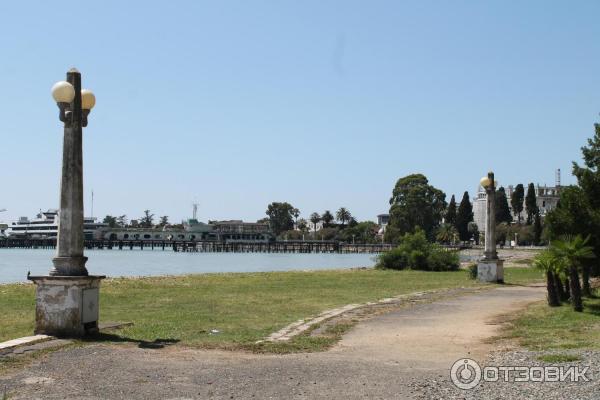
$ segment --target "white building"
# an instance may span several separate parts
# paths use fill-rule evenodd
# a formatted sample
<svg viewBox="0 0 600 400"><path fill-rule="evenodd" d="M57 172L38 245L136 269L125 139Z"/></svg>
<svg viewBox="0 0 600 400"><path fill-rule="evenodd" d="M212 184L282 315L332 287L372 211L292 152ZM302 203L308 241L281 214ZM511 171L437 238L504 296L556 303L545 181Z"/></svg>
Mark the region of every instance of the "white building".
<svg viewBox="0 0 600 400"><path fill-rule="evenodd" d="M537 184L535 188L536 198L536 202L542 218L550 211L557 206L560 196L560 186L549 187L545 185L543 186ZM479 230L483 232L485 225L486 204L487 194L483 188L479 185L476 196L473 200L473 207L474 221L477 225ZM510 184L506 190L505 190L510 211L513 217L513 221L517 221L518 216L513 212L511 202L511 197L514 190L514 186ZM527 192L527 186L525 186L525 194L523 204L523 210L521 214L522 221L526 220L526 212L525 199Z"/></svg>

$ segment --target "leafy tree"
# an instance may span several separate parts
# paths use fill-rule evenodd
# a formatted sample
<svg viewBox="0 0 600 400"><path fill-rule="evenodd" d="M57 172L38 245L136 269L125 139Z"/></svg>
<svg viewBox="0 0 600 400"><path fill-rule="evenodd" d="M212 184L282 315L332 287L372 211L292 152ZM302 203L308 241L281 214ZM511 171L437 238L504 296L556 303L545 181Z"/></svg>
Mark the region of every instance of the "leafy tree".
<svg viewBox="0 0 600 400"><path fill-rule="evenodd" d="M292 214L294 217L294 222L297 227L298 222L298 218L300 214L300 210L297 208L293 208L292 210Z"/></svg>
<svg viewBox="0 0 600 400"><path fill-rule="evenodd" d="M297 229L304 233L306 233L308 230L308 224L306 220L302 218L303 219L298 220L297 225Z"/></svg>
<svg viewBox="0 0 600 400"><path fill-rule="evenodd" d="M496 192L496 202L495 206L496 208L495 212L496 220L496 224L499 224L505 222L509 224L512 222L512 217L508 203L506 193L504 187L500 187Z"/></svg>
<svg viewBox="0 0 600 400"><path fill-rule="evenodd" d="M559 201L555 209L551 210L545 217L545 233L549 240L556 240L565 235L578 234L584 236L593 235L598 226L598 224L583 190L577 186L569 186L561 188L560 197Z"/></svg>
<svg viewBox="0 0 600 400"><path fill-rule="evenodd" d="M518 184L515 188L512 194L511 199L511 204L513 213L517 215L517 221L520 225L521 221L521 214L523 210L524 198L524 188L523 184Z"/></svg>
<svg viewBox="0 0 600 400"><path fill-rule="evenodd" d="M463 197L459 206L455 225L459 235L460 241L466 241L471 239L471 235L468 229L468 224L473 221L473 210L472 205L470 201L468 192L465 190Z"/></svg>
<svg viewBox="0 0 600 400"><path fill-rule="evenodd" d="M348 227L352 227L356 226L359 222L354 218L356 217L351 216L351 217L348 223Z"/></svg>
<svg viewBox="0 0 600 400"><path fill-rule="evenodd" d="M325 227L324 227L314 234L315 235L315 239L326 240L333 240L337 237L338 233L339 232L337 228Z"/></svg>
<svg viewBox="0 0 600 400"><path fill-rule="evenodd" d="M290 204L286 202L274 202L270 204L269 203L266 213L269 218L269 222L272 230L275 235L278 236L283 232L288 230L292 230L294 226L294 222L292 218L293 214L294 207Z"/></svg>
<svg viewBox="0 0 600 400"><path fill-rule="evenodd" d="M376 242L376 236L378 229L378 225L372 221L365 221L361 222L357 222L354 226L349 226L345 229L340 231L338 236L340 240L348 243L353 241L357 242L366 243L372 243Z"/></svg>
<svg viewBox="0 0 600 400"><path fill-rule="evenodd" d="M161 216L159 220L159 222L158 226L163 227L169 224L168 217L169 216Z"/></svg>
<svg viewBox="0 0 600 400"><path fill-rule="evenodd" d="M469 222L468 224L468 228L467 228L470 235L475 241L476 244L479 244L479 229L476 223L474 222Z"/></svg>
<svg viewBox="0 0 600 400"><path fill-rule="evenodd" d="M349 212L346 208L342 207L337 211L336 216L337 220L341 222L342 228L344 228L346 223L350 221L352 217L350 212Z"/></svg>
<svg viewBox="0 0 600 400"><path fill-rule="evenodd" d="M328 210L326 210L321 217L321 219L323 222L323 226L327 228L331 227L331 223L334 221L334 217L332 213Z"/></svg>
<svg viewBox="0 0 600 400"><path fill-rule="evenodd" d="M577 177L578 183L580 187L588 205L588 213L591 218L590 224L593 229L588 233L591 237L590 244L594 247L594 251L597 259L600 259L600 124L594 124L595 130L595 135L587 141L587 145L581 148L584 165L582 166L573 162L573 175ZM595 276L600 276L600 263L596 262L593 271Z"/></svg>
<svg viewBox="0 0 600 400"><path fill-rule="evenodd" d="M585 194L592 209L596 210L600 210L600 124L594 124L595 130L595 134L593 138L588 139L588 145L581 148L585 167L581 166L575 162L573 164L573 175L577 177L578 183Z"/></svg>
<svg viewBox="0 0 600 400"><path fill-rule="evenodd" d="M441 243L445 244L449 244L453 243L458 236L458 232L454 226L449 223L445 223L440 225L437 231L436 236L436 240Z"/></svg>
<svg viewBox="0 0 600 400"><path fill-rule="evenodd" d="M571 299L571 303L575 311L579 312L583 311L582 295L579 277L579 269L583 266L585 261L595 257L592 247L587 245L590 237L583 239L580 235L572 236L566 235L560 240L553 241L551 245L551 251L553 251L554 255L563 260L568 267Z"/></svg>
<svg viewBox="0 0 600 400"><path fill-rule="evenodd" d="M110 228L115 228L117 225L117 218L113 216L108 215L103 219L103 223L107 223Z"/></svg>
<svg viewBox="0 0 600 400"><path fill-rule="evenodd" d="M535 216L539 212L539 208L537 204L535 188L533 183L529 183L527 193L525 199L525 205L527 216L527 224L530 225L532 224Z"/></svg>
<svg viewBox="0 0 600 400"><path fill-rule="evenodd" d="M317 230L317 224L321 221L321 217L317 212L313 212L310 216L310 221L313 225L313 229L315 233Z"/></svg>
<svg viewBox="0 0 600 400"><path fill-rule="evenodd" d="M140 226L144 228L152 228L153 226L154 214L151 214L150 210L144 210L144 216L140 218L139 223Z"/></svg>
<svg viewBox="0 0 600 400"><path fill-rule="evenodd" d="M117 220L117 225L122 228L126 227L128 223L126 215L122 215L118 217L117 216L116 222Z"/></svg>
<svg viewBox="0 0 600 400"><path fill-rule="evenodd" d="M455 197L456 196L452 195L444 217L445 223L456 226L457 209L456 204Z"/></svg>
<svg viewBox="0 0 600 400"><path fill-rule="evenodd" d="M447 205L444 192L430 185L426 177L421 174L412 174L399 179L394 187L390 203L390 221L385 234L386 241L391 242L398 241L404 234L413 232L419 227L424 230L425 234L430 240L434 239L435 232L440 224L443 215L446 209Z"/></svg>
<svg viewBox="0 0 600 400"><path fill-rule="evenodd" d="M537 212L534 218L533 231L534 236L533 239L533 243L534 245L538 245L540 244L543 231L542 223L540 214L541 213Z"/></svg>

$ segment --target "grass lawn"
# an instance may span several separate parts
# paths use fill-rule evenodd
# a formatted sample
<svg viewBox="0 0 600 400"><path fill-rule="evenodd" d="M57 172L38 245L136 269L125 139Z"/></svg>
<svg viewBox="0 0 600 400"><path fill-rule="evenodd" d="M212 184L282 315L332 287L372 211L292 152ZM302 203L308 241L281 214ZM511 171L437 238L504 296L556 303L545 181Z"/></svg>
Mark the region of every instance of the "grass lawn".
<svg viewBox="0 0 600 400"><path fill-rule="evenodd" d="M152 277L137 279L108 279L101 284L101 321L133 322L134 326L118 331L113 339L137 341L176 340L186 345L205 347L253 348L254 342L298 319L315 315L327 309L351 303L360 303L412 292L455 287L470 287L478 285L476 281L467 279L466 271L447 272L394 271L367 270L340 270L297 272L207 274L170 277ZM0 285L0 341L32 334L34 313L34 286L30 284ZM541 279L540 272L529 268L507 268L505 272L505 282L515 284L522 284ZM311 343L312 338L300 338L290 345L302 349L315 348L328 343ZM210 334L213 329L219 330L219 334ZM275 345L271 350L278 351Z"/></svg>
<svg viewBox="0 0 600 400"><path fill-rule="evenodd" d="M584 299L584 312L579 313L573 311L570 305L566 303L559 307L549 307L545 302L533 305L516 316L510 323L503 336L504 337L517 339L518 343L531 350L545 351L550 350L554 351L574 349L600 349L600 296L600 292L596 291L596 297ZM541 360L548 361L563 357L559 353L554 355L542 356ZM564 355L565 359L570 356Z"/></svg>

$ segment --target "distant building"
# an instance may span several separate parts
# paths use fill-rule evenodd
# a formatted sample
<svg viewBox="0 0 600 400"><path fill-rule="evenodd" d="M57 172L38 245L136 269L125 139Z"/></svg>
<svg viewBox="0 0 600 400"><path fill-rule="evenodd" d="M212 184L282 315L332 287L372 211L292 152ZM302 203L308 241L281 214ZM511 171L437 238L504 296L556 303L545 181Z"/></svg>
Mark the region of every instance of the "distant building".
<svg viewBox="0 0 600 400"><path fill-rule="evenodd" d="M388 224L389 224L390 216L389 214L380 214L378 215L377 216L377 222L379 226L379 230L377 234L382 235L384 234Z"/></svg>
<svg viewBox="0 0 600 400"><path fill-rule="evenodd" d="M546 216L546 214L557 206L560 196L560 185L550 187L546 185L542 186L538 184L535 186L536 202L542 218ZM485 225L486 204L487 194L483 188L479 186L477 191L477 195L473 200L473 205L474 221L477 225L479 230L483 232ZM511 197L514 190L514 185L509 185L505 190L510 211L513 217L513 221L517 221L518 217L516 213L513 212L511 202ZM526 212L525 199L524 197L523 208L521 215L523 221L526 217ZM525 197L527 192L527 187L525 187Z"/></svg>
<svg viewBox="0 0 600 400"><path fill-rule="evenodd" d="M166 226L161 229L143 228L111 228L103 229L102 239L115 241L130 240L153 241L216 241L225 243L250 241L254 242L259 241L267 242L273 240L274 236L271 231L268 223L254 223L244 222L240 220L222 221L210 221L207 223L200 222L195 219L189 219L183 223L183 229L176 229L170 226Z"/></svg>

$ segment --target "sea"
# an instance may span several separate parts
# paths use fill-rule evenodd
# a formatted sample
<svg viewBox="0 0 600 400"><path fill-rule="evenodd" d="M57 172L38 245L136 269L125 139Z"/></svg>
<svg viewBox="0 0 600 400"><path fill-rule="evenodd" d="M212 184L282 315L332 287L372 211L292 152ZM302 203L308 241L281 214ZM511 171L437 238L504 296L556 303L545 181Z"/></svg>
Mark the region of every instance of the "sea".
<svg viewBox="0 0 600 400"><path fill-rule="evenodd" d="M318 253L301 254L291 253L223 253L175 252L171 250L129 249L117 250L105 250L87 250L84 255L88 257L86 267L91 275L105 275L109 277L128 277L237 272L259 272L305 270L341 269L374 266L376 261L376 254L352 254ZM0 249L0 283L26 282L28 271L33 275L47 275L52 266L52 260L56 250L48 249Z"/></svg>

